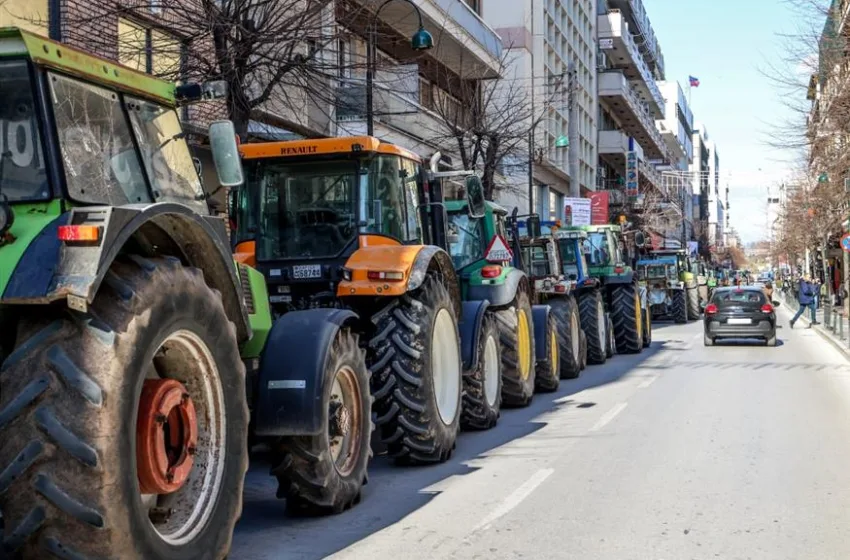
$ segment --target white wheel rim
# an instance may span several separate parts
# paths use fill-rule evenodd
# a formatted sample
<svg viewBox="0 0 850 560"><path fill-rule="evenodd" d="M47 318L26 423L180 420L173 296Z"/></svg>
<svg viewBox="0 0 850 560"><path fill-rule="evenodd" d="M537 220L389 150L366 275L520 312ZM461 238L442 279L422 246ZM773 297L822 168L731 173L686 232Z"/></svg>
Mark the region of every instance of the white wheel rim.
<svg viewBox="0 0 850 560"><path fill-rule="evenodd" d="M453 424L459 408L460 387L459 348L454 321L449 311L445 309L440 309L435 319L431 349L431 359L434 394L438 412L443 423L447 425Z"/></svg>
<svg viewBox="0 0 850 560"><path fill-rule="evenodd" d="M597 301L597 326L600 340L606 340L606 330L607 319L604 312L604 307L601 301Z"/></svg>
<svg viewBox="0 0 850 560"><path fill-rule="evenodd" d="M173 546L180 546L190 542L205 528L214 510L220 493L224 473L226 451L226 416L224 411L224 396L219 373L211 351L198 335L188 330L180 330L173 333L158 348L158 356L165 356L151 365L148 378L172 378L182 382L190 394L197 413L198 436L193 468L182 487L169 495L141 494L142 503L146 511L156 507L173 510L166 522L156 523L150 521L152 527L162 540ZM159 350L166 348L168 351L165 354L159 355Z"/></svg>
<svg viewBox="0 0 850 560"><path fill-rule="evenodd" d="M570 337L571 335L572 349L574 359L580 361L580 338L579 325L575 313L571 313L570 328L571 328Z"/></svg>
<svg viewBox="0 0 850 560"><path fill-rule="evenodd" d="M487 404L491 407L495 406L499 392L499 363L498 352L496 342L494 336L488 336L485 345L483 359L484 391Z"/></svg>

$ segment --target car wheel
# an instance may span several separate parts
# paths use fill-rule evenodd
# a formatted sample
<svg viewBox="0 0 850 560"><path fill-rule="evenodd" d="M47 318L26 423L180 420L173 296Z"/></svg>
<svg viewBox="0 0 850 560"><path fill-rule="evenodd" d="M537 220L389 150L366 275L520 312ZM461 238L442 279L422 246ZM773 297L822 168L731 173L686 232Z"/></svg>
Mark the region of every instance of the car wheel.
<svg viewBox="0 0 850 560"><path fill-rule="evenodd" d="M766 346L770 347L774 347L777 346L777 340L775 332L770 336L770 337L766 339Z"/></svg>
<svg viewBox="0 0 850 560"><path fill-rule="evenodd" d="M707 335L708 334L704 334L704 346L714 346L715 342L715 340Z"/></svg>

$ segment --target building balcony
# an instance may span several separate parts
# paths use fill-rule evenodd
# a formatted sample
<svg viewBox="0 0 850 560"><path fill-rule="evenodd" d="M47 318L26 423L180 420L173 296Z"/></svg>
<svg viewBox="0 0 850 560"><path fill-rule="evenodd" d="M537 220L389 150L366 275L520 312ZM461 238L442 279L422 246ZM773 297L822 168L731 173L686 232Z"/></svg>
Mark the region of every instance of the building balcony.
<svg viewBox="0 0 850 560"><path fill-rule="evenodd" d="M688 156L687 152L680 142L676 131L667 126L666 121L657 121L657 127L666 146L675 161L678 161Z"/></svg>
<svg viewBox="0 0 850 560"><path fill-rule="evenodd" d="M665 112L665 101L657 85L653 74L644 59L630 31L629 26L622 13L616 10L611 10L606 14L598 15L598 35L600 47L605 54L610 65L622 71L626 78L636 84L639 98L646 104L654 118L664 118Z"/></svg>
<svg viewBox="0 0 850 560"><path fill-rule="evenodd" d="M632 82L627 79L622 71L609 71L600 74L598 80L598 92L600 101L611 107L627 133L637 139L646 152L648 159L664 159L669 157L669 151L665 142L656 126L654 117L631 87Z"/></svg>
<svg viewBox="0 0 850 560"><path fill-rule="evenodd" d="M498 34L474 11L464 2L456 0L413 0L422 13L424 26L431 32L435 39L435 46L428 54L452 71L465 79L498 79L501 68L502 42ZM397 1L386 4L380 12L381 23L391 26L401 37L410 37L418 30L418 21L408 2ZM380 5L378 0L352 0L357 4L368 7L373 10ZM360 27L368 23L360 22ZM369 23L373 18L369 15ZM343 19L344 24L350 24Z"/></svg>
<svg viewBox="0 0 850 560"><path fill-rule="evenodd" d="M643 4L642 0L609 0L609 4L610 8L615 9L623 13L637 34L644 38L641 44L640 49L658 69L661 76L664 76L664 60L650 21Z"/></svg>

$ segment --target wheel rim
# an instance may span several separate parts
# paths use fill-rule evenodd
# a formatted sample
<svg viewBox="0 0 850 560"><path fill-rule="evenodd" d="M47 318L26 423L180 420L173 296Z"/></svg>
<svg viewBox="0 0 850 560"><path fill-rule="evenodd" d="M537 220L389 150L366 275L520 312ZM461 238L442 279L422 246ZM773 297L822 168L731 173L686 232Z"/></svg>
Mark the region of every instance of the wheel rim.
<svg viewBox="0 0 850 560"><path fill-rule="evenodd" d="M140 395L136 423L136 462L139 475L138 485L142 506L154 530L162 540L174 546L186 544L205 528L214 509L222 484L226 453L226 421L223 392L217 366L210 350L197 334L187 330L179 330L168 336L157 351ZM172 469L170 485L163 485L154 472L157 463L162 468L163 448L168 459L166 470ZM155 484L151 484L152 473Z"/></svg>
<svg viewBox="0 0 850 560"><path fill-rule="evenodd" d="M558 344L556 332L553 330L550 334L550 358L553 372L557 372L558 364Z"/></svg>
<svg viewBox="0 0 850 560"><path fill-rule="evenodd" d="M531 366L530 361L531 355L530 332L527 315L521 308L518 312L517 334L518 340L518 355L520 374L522 380L527 380L530 374Z"/></svg>
<svg viewBox="0 0 850 560"><path fill-rule="evenodd" d="M485 344L483 357L484 361L483 367L484 381L484 389L486 402L490 407L495 406L499 393L499 360L497 347L495 338L489 335Z"/></svg>
<svg viewBox="0 0 850 560"><path fill-rule="evenodd" d="M575 356L576 361L580 361L580 338L581 334L579 331L579 323L574 312L571 316L570 326L571 330L571 336L572 348L573 356Z"/></svg>
<svg viewBox="0 0 850 560"><path fill-rule="evenodd" d="M458 401L460 393L459 381L460 376L459 367L459 351L454 322L448 310L442 308L436 315L431 351L432 376L434 387L434 393L439 415L444 424L449 425L454 421L459 407Z"/></svg>
<svg viewBox="0 0 850 560"><path fill-rule="evenodd" d="M643 323L641 314L641 310L640 299L639 295L636 291L634 295L635 309L636 329L638 337L642 337Z"/></svg>
<svg viewBox="0 0 850 560"><path fill-rule="evenodd" d="M328 448L336 469L340 475L345 476L351 474L359 459L362 415L360 387L355 372L346 365L335 374L330 396L328 414Z"/></svg>
<svg viewBox="0 0 850 560"><path fill-rule="evenodd" d="M602 345L606 339L606 319L604 311L604 307L601 300L597 300L597 321L598 337L601 342Z"/></svg>

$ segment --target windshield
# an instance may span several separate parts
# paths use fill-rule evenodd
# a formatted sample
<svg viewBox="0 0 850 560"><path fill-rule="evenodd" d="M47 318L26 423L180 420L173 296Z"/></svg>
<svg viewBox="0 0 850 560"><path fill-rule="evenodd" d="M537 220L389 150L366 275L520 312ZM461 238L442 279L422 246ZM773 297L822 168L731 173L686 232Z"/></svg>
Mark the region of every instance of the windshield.
<svg viewBox="0 0 850 560"><path fill-rule="evenodd" d="M50 197L50 192L43 155L38 122L33 98L28 65L26 61L0 61L0 74L3 78L0 82L0 199L5 196L9 202L46 199Z"/></svg>
<svg viewBox="0 0 850 560"><path fill-rule="evenodd" d="M356 233L355 195L358 175L356 163L351 161L291 164L287 162L274 161L256 165L247 177L246 188L258 191L260 220L257 238L257 260L331 257L339 254Z"/></svg>
<svg viewBox="0 0 850 560"><path fill-rule="evenodd" d="M576 265L578 261L576 249L576 244L574 240L564 239L559 240L559 244L561 255L562 263L564 266L569 265Z"/></svg>
<svg viewBox="0 0 850 560"><path fill-rule="evenodd" d="M455 266L458 269L481 259L484 255L484 236L482 220L470 218L466 212L449 214L449 239L450 253Z"/></svg>
<svg viewBox="0 0 850 560"><path fill-rule="evenodd" d="M588 254L588 265L595 266L607 265L610 260L610 256L607 245L607 234L603 231L589 233L586 243L586 247L589 247L590 251Z"/></svg>

